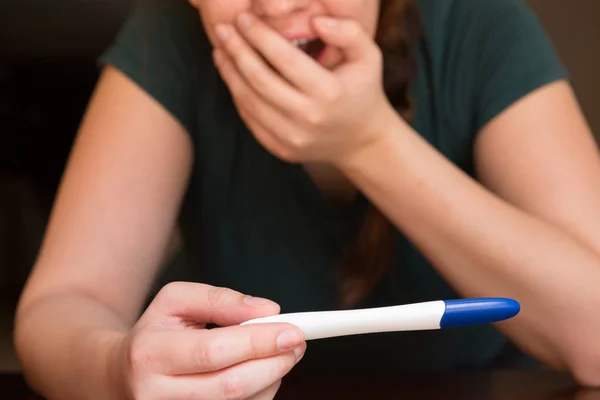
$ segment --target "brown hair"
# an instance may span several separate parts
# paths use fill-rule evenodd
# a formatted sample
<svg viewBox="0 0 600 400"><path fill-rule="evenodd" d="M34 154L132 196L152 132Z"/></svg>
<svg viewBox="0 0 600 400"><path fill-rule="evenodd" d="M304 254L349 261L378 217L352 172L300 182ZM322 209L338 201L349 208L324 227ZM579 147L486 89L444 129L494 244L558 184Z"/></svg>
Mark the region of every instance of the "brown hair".
<svg viewBox="0 0 600 400"><path fill-rule="evenodd" d="M410 120L412 116L412 106L409 94L409 87L416 77L416 64L411 47L419 39L421 32L421 18L416 0L381 0L379 22L375 40L382 51L384 60L383 73L384 88L389 101L403 118ZM387 218L372 204L356 237L356 241L345 258L340 297L341 307L349 307L361 300L378 284L390 266L393 259L393 233L391 225Z"/></svg>

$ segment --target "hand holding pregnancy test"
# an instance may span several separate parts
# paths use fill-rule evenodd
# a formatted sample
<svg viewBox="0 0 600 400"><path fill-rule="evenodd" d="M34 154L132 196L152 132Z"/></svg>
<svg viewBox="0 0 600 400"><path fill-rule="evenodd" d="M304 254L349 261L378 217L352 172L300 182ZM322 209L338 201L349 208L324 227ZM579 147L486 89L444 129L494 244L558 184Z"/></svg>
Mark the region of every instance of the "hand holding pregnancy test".
<svg viewBox="0 0 600 400"><path fill-rule="evenodd" d="M214 61L220 75L228 88L240 116L259 143L275 156L290 162L317 162L337 165L376 140L386 136L389 120L401 118L388 100L383 84L383 61L382 52L370 33L355 20L321 16L313 18L310 25L280 32L253 15L244 13L237 18L235 25L219 25L215 27Z"/></svg>
<svg viewBox="0 0 600 400"><path fill-rule="evenodd" d="M515 300L504 298L477 298L471 299L436 301L367 309L294 313L282 314L250 320L240 325L263 323L289 323L298 327L303 333L306 340L310 340L352 335L399 331L432 330L492 323L509 319L517 315L520 310L520 304Z"/></svg>

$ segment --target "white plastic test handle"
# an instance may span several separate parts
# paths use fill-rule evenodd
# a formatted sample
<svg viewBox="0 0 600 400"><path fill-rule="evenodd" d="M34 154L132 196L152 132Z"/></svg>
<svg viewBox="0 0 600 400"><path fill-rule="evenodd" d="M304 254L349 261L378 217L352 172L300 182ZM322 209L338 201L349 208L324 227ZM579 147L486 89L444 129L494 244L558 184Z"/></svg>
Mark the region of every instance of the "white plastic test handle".
<svg viewBox="0 0 600 400"><path fill-rule="evenodd" d="M520 305L516 300L505 298L476 298L468 299L444 300L368 309L295 313L283 314L246 321L242 325L261 323L289 323L297 326L304 334L306 340L310 340L340 336L397 331L432 330L497 322L512 318L520 312Z"/></svg>
<svg viewBox="0 0 600 400"><path fill-rule="evenodd" d="M306 340L310 340L350 335L398 331L425 330L440 329L440 322L446 307L444 301L433 301L431 302L367 309L295 313L283 314L246 321L240 325L263 323L289 323L298 327L303 333Z"/></svg>

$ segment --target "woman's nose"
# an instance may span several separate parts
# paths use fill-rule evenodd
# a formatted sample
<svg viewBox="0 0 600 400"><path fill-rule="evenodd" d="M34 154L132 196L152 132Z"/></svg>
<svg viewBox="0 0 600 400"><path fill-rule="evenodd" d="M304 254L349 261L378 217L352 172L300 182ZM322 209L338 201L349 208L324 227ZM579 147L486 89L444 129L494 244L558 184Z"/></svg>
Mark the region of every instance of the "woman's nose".
<svg viewBox="0 0 600 400"><path fill-rule="evenodd" d="M258 15L269 18L274 18L283 16L303 10L309 7L313 0L253 0L253 12Z"/></svg>

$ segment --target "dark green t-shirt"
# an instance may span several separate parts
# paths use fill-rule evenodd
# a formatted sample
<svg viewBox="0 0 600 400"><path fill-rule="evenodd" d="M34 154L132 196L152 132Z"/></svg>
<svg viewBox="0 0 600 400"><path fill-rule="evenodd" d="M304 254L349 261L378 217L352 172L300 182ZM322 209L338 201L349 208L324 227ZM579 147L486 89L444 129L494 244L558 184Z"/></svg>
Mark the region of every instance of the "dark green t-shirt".
<svg viewBox="0 0 600 400"><path fill-rule="evenodd" d="M120 69L168 110L186 127L194 142L195 164L181 216L181 226L184 233L186 276L181 278L227 287L277 301L285 312L324 310L333 308L337 292L334 267L364 208L360 201L344 209L334 207L327 202L300 166L282 162L261 147L239 119L227 90L212 63L211 50L197 12L184 0L144 0L133 13L113 45L101 60ZM415 103L416 115L412 124L421 135L449 159L469 174L473 173L473 139L483 126L513 102L544 84L568 76L539 21L521 0L419 0L425 25L423 38L415 47L418 63L418 79L411 89ZM380 334L312 341L301 365L331 367L372 366L414 369L439 369L482 366L494 359L507 341L491 325L439 331ZM396 232L396 265L371 296L358 306L367 307L454 298L458 296L402 233Z"/></svg>

